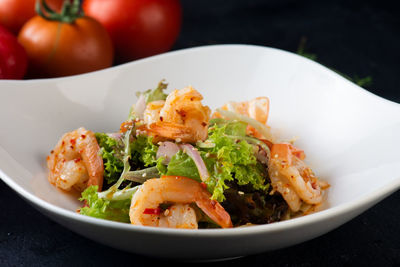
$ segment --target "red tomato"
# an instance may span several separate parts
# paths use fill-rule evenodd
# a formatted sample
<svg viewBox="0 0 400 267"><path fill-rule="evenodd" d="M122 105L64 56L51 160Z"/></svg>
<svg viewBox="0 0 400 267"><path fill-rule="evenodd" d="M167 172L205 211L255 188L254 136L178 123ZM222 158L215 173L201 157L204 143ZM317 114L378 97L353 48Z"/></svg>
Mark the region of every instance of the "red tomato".
<svg viewBox="0 0 400 267"><path fill-rule="evenodd" d="M24 49L18 42L16 37L4 27L0 25L0 79L21 79L25 75L27 67L27 56Z"/></svg>
<svg viewBox="0 0 400 267"><path fill-rule="evenodd" d="M11 31L15 34L19 34L18 33L23 24L31 18L36 15L35 6L36 0L0 0L0 23ZM60 10L64 0L47 0L46 2L52 9Z"/></svg>
<svg viewBox="0 0 400 267"><path fill-rule="evenodd" d="M86 17L77 18L73 23L69 23L45 19L40 16L36 16L27 22L21 30L18 36L18 40L24 47L28 55L29 61L29 68L28 72L30 78L43 77L57 77L78 74L97 70L111 66L113 61L113 49L111 40L107 32L101 24L92 18Z"/></svg>
<svg viewBox="0 0 400 267"><path fill-rule="evenodd" d="M169 50L176 40L180 32L182 16L182 8L179 0L84 0L83 5L83 9L86 15L91 16L100 21L107 30L112 38L115 49L117 63L120 63L161 53Z"/></svg>

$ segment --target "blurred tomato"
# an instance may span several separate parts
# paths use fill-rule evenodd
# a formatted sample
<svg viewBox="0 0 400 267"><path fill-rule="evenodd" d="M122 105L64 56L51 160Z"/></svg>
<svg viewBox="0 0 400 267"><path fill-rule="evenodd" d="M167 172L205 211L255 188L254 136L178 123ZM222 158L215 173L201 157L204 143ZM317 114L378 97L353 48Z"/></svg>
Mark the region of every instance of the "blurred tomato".
<svg viewBox="0 0 400 267"><path fill-rule="evenodd" d="M115 49L117 63L120 63L161 53L169 50L176 40L180 32L182 16L182 8L179 0L84 0L83 5L83 9L86 15L91 16L101 22L108 31L113 41Z"/></svg>
<svg viewBox="0 0 400 267"><path fill-rule="evenodd" d="M51 13L42 14L34 17L27 22L19 32L18 39L25 49L29 59L29 67L28 72L29 78L46 77L57 77L78 74L97 70L112 66L113 59L113 48L111 40L107 32L101 24L92 18L83 16L80 10L72 7L67 9L70 13L61 14ZM74 0L69 5L79 6L79 0ZM47 16L52 17L52 19L47 19Z"/></svg>
<svg viewBox="0 0 400 267"><path fill-rule="evenodd" d="M0 0L0 23L11 31L15 34L19 34L18 33L23 24L31 18L36 15L35 6L36 0ZM46 2L48 6L54 9L59 10L61 9L62 4L64 0L47 0Z"/></svg>
<svg viewBox="0 0 400 267"><path fill-rule="evenodd" d="M16 37L4 27L0 25L0 79L21 79L25 75L27 67L27 56L25 52L23 47L19 44Z"/></svg>

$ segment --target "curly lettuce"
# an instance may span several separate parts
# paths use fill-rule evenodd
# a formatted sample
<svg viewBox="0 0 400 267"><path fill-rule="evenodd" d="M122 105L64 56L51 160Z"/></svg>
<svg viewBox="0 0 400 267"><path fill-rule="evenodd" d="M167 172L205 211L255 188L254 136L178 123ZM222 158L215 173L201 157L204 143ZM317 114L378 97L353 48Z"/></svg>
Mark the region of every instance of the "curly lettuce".
<svg viewBox="0 0 400 267"><path fill-rule="evenodd" d="M266 190L268 186L265 181L266 179L263 169L256 159L253 146L244 140L230 137L232 136L245 136L244 124L235 123L235 125L228 123L220 126L215 125L209 129L209 135L208 139L216 145L212 148L204 149L206 153L204 159L206 164L210 171L211 177L206 183L209 189L212 193L212 198L221 201L225 200L224 191L230 187L225 182L236 180L239 185L245 185L250 184L254 189L261 190Z"/></svg>
<svg viewBox="0 0 400 267"><path fill-rule="evenodd" d="M266 190L268 186L263 166L257 161L254 150L254 146L245 140L246 130L247 124L235 121L227 121L220 119L210 121L209 138L203 143L213 144L205 146L199 143L197 147L211 177L205 182L209 191L212 193L212 198L220 202L225 201L224 191L230 187L226 184L235 180L238 185L245 185L250 184L255 190ZM172 157L168 166L163 166L157 167L162 174L185 176L201 182L198 170L193 160L186 154L182 150Z"/></svg>
<svg viewBox="0 0 400 267"><path fill-rule="evenodd" d="M134 141L130 143L131 155L131 160L137 163L137 164L142 163L146 167L150 166L154 166L157 162L156 153L157 155L158 146L154 145L152 141L153 137L145 136L146 135L141 135L136 137Z"/></svg>
<svg viewBox="0 0 400 267"><path fill-rule="evenodd" d="M100 198L98 192L97 193L98 187L96 186L89 186L86 190L82 192L82 196L79 201L85 201L86 205L80 209L80 214L81 214L97 218L111 220L121 222L130 222L129 215L130 202L131 202L130 198L121 200L109 200L104 198Z"/></svg>
<svg viewBox="0 0 400 267"><path fill-rule="evenodd" d="M129 222L129 209L132 196L137 190L139 186L131 187L131 183L124 187L123 183L125 179L124 176L130 171L131 167L129 162L131 158L131 144L130 142L132 129L129 129L119 140L121 143L121 149L120 154L122 157L122 161L123 169L118 179L113 185L103 192L98 192L98 186L90 186L84 191L82 193L80 200L85 202L85 206L79 210L81 214L93 217L123 222ZM99 141L102 141L101 137ZM122 189L119 187L123 186Z"/></svg>
<svg viewBox="0 0 400 267"><path fill-rule="evenodd" d="M95 135L98 143L100 147L100 152L103 159L104 171L104 178L107 182L109 184L113 183L118 180L122 172L123 168L123 163L120 156L121 146L120 141L104 133L96 133Z"/></svg>

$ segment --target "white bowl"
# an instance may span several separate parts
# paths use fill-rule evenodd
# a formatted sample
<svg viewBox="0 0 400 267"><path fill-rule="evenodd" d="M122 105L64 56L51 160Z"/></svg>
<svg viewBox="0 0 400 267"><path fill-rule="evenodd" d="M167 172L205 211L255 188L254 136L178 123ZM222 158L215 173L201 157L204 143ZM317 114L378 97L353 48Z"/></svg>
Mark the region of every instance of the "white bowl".
<svg viewBox="0 0 400 267"><path fill-rule="evenodd" d="M0 81L0 177L13 189L40 211L71 230L104 244L127 251L166 258L207 260L241 256L284 247L312 239L329 231L348 221L398 189L400 185L400 141L400 106L369 93L319 64L297 55L272 48L240 45L220 45L189 49L168 53L101 71L66 78L24 81ZM154 87L163 78L167 79L171 89L192 85L202 93L206 104L214 109L228 101L236 101L267 95L271 101L269 124L284 136L298 136L297 145L305 150L310 164L317 174L330 183L327 208L317 213L283 222L244 228L189 230L165 229L137 226L92 218L80 215L75 212L79 205L76 197L61 192L48 183L46 176L45 158L62 134L82 126L94 131L109 132L116 131L136 99L135 92Z"/></svg>

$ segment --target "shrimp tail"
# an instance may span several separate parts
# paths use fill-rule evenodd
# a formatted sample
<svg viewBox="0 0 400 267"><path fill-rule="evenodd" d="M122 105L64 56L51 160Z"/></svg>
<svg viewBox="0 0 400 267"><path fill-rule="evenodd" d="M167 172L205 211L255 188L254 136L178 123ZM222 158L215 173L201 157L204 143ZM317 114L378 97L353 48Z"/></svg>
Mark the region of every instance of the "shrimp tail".
<svg viewBox="0 0 400 267"><path fill-rule="evenodd" d="M204 196L201 201L196 201L196 205L213 221L218 222L221 227L224 228L229 228L233 227L232 222L230 216L221 205L221 204L214 200L210 200L209 196Z"/></svg>

